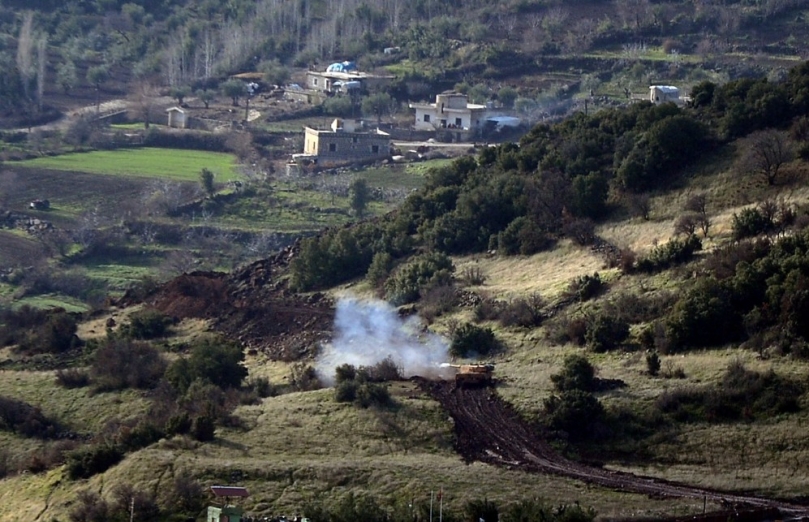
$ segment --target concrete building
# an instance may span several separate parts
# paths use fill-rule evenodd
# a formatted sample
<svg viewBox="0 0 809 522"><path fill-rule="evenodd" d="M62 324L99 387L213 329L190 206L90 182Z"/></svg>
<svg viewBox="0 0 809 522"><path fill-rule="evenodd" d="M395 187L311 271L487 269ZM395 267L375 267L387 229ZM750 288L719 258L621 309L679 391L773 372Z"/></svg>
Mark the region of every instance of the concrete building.
<svg viewBox="0 0 809 522"><path fill-rule="evenodd" d="M293 159L306 158L315 158L319 164L328 163L347 163L368 161L387 158L390 154L390 135L377 129L370 131L364 131L355 122L348 120L335 119L329 130L322 130L305 127L304 153L293 155Z"/></svg>
<svg viewBox="0 0 809 522"><path fill-rule="evenodd" d="M185 110L179 107L173 107L166 110L168 115L168 119L167 126L175 128L188 128L188 116Z"/></svg>
<svg viewBox="0 0 809 522"><path fill-rule="evenodd" d="M380 75L358 71L352 62L343 62L330 65L326 71L307 71L306 89L329 93L346 92L381 88L389 84L396 77L392 75Z"/></svg>
<svg viewBox="0 0 809 522"><path fill-rule="evenodd" d="M419 130L448 129L456 129L460 131L473 131L480 128L486 120L487 107L484 105L470 104L466 95L452 92L436 95L436 103L412 103L408 106L415 111L415 120L414 129Z"/></svg>
<svg viewBox="0 0 809 522"><path fill-rule="evenodd" d="M659 85L652 85L650 89L649 101L655 104L670 102L681 104L679 89L675 86Z"/></svg>

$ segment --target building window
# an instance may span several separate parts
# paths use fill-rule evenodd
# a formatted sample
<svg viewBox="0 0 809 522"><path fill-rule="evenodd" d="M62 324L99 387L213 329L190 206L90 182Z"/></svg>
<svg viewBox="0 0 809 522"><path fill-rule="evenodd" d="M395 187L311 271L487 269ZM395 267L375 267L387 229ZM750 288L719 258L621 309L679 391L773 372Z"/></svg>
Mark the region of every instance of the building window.
<svg viewBox="0 0 809 522"><path fill-rule="evenodd" d="M318 80L317 78L313 78L313 85L316 86L318 85Z"/></svg>
<svg viewBox="0 0 809 522"><path fill-rule="evenodd" d="M336 152L337 149L336 144L337 143L330 143L329 146L329 152Z"/></svg>
<svg viewBox="0 0 809 522"><path fill-rule="evenodd" d="M352 143L356 143L358 142L358 138L357 136L353 136L352 139Z"/></svg>
<svg viewBox="0 0 809 522"><path fill-rule="evenodd" d="M430 121L430 115L425 113L423 121L429 123Z"/></svg>
<svg viewBox="0 0 809 522"><path fill-rule="evenodd" d="M378 154L379 152L379 146L377 145L372 145L371 148L371 152L374 154Z"/></svg>
<svg viewBox="0 0 809 522"><path fill-rule="evenodd" d="M455 121L455 125L459 127L462 125L462 119L460 118L456 118Z"/></svg>

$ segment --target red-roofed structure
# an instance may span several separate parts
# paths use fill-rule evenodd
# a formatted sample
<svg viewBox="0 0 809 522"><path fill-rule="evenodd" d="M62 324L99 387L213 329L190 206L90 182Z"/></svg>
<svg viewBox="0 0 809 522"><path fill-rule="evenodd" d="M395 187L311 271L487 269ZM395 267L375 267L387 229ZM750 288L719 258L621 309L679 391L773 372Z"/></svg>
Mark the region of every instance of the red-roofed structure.
<svg viewBox="0 0 809 522"><path fill-rule="evenodd" d="M211 486L211 490L216 497L248 497L249 493L247 489L243 487L231 486Z"/></svg>

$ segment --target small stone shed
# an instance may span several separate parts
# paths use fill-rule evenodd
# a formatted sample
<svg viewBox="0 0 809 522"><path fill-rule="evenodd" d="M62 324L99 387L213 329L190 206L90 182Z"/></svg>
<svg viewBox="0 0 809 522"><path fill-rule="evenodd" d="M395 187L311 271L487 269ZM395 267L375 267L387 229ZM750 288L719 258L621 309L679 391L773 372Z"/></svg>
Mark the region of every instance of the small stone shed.
<svg viewBox="0 0 809 522"><path fill-rule="evenodd" d="M183 129L188 127L188 120L189 120L187 112L183 109L179 107L172 107L167 109L168 119L167 126L175 128L183 128Z"/></svg>

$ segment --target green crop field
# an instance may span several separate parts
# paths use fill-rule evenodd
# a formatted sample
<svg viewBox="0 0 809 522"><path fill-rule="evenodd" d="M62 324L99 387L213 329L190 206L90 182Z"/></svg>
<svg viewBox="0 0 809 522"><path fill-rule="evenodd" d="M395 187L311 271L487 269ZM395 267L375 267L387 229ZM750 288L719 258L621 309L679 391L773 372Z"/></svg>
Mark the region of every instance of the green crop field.
<svg viewBox="0 0 809 522"><path fill-rule="evenodd" d="M225 182L237 179L235 157L230 154L204 151L154 148L138 148L136 149L121 149L113 151L97 151L36 158L17 162L9 162L9 165L34 168L112 175L120 175L150 178L159 178L177 181L198 181L200 170L207 168L215 173L217 182Z"/></svg>

